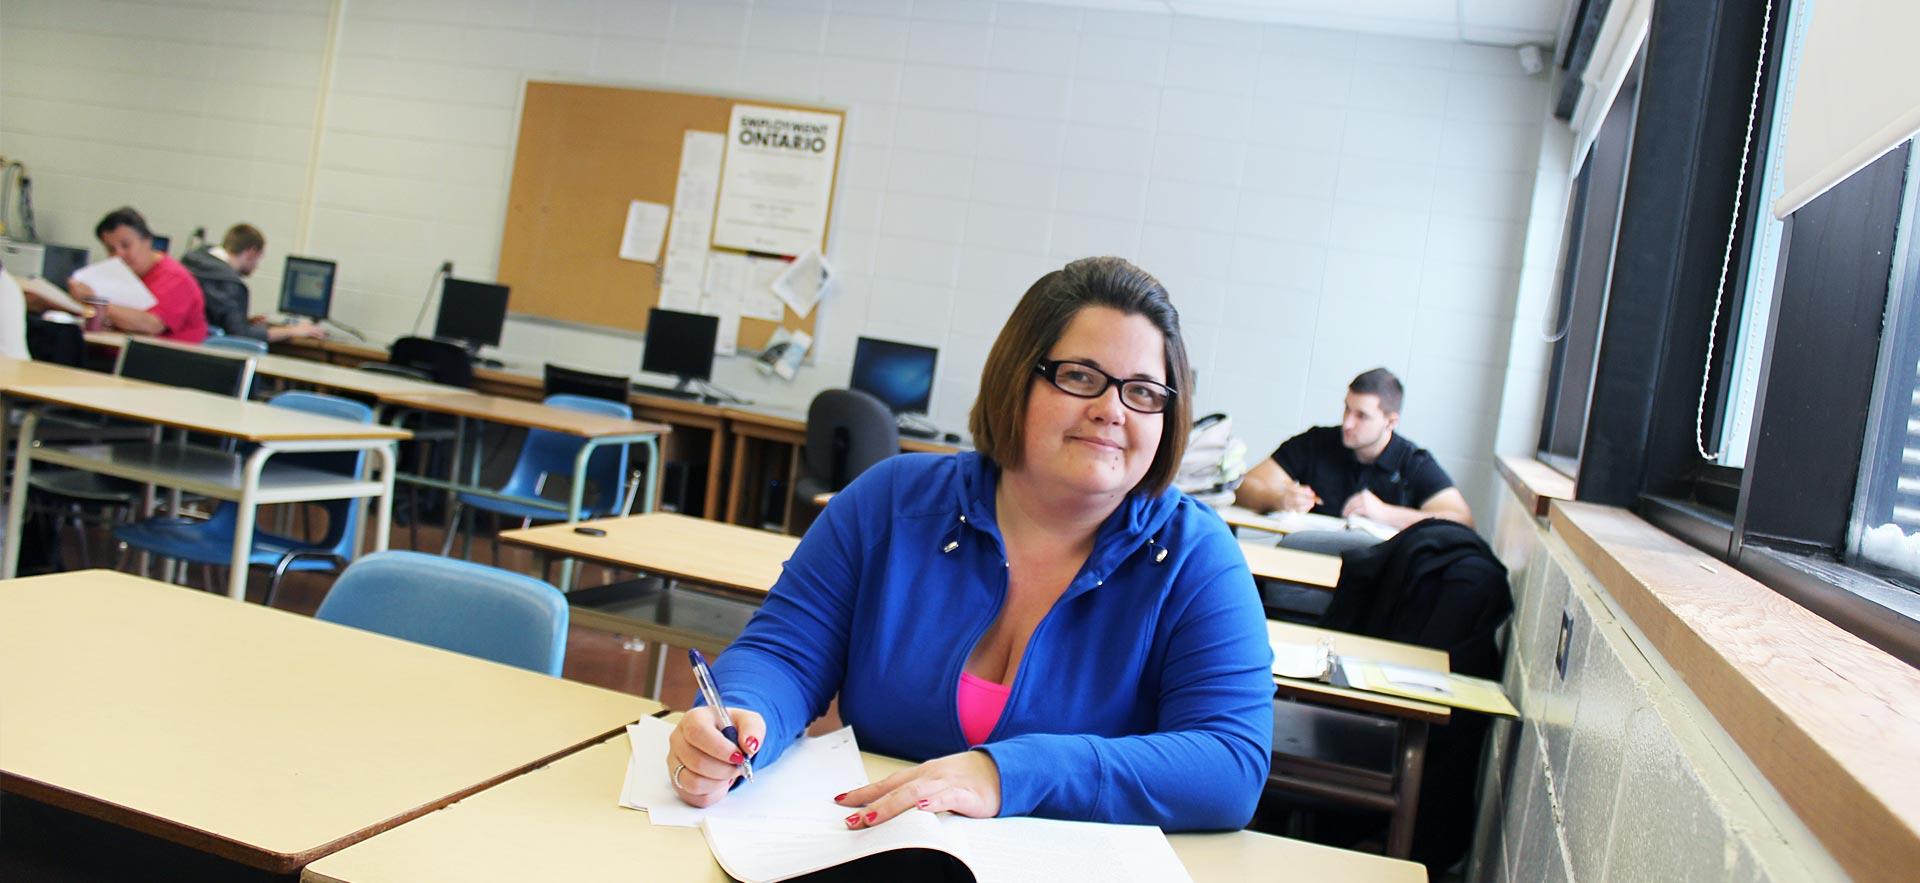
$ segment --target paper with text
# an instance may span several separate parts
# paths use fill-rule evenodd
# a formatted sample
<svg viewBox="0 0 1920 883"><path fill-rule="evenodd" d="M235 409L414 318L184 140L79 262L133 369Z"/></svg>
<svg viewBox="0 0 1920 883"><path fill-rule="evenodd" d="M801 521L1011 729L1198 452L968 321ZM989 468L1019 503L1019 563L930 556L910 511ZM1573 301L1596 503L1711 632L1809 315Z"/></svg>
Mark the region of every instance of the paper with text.
<svg viewBox="0 0 1920 883"><path fill-rule="evenodd" d="M679 799L668 780L665 761L673 723L649 717L627 727L631 749L620 805L648 811L652 825L694 827L706 818L770 818L829 823L844 829L845 810L833 802L832 797L868 783L852 728L797 741L770 768L756 770L755 780L740 786L719 803L705 809L688 806Z"/></svg>
<svg viewBox="0 0 1920 883"><path fill-rule="evenodd" d="M156 302L154 296L125 263L119 257L111 257L74 271L69 280L70 287L73 282L84 283L93 290L94 294L116 305L138 310L150 309Z"/></svg>
<svg viewBox="0 0 1920 883"><path fill-rule="evenodd" d="M652 264L658 261L662 243L668 223L669 209L666 205L639 200L631 200L628 209L619 254L620 259Z"/></svg>

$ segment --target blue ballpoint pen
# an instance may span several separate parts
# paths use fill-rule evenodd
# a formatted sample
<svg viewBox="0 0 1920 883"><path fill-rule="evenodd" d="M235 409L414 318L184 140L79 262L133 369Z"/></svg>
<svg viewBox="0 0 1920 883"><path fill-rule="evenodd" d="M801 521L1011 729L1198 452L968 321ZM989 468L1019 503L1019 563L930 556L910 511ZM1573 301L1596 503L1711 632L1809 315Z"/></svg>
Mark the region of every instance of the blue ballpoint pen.
<svg viewBox="0 0 1920 883"><path fill-rule="evenodd" d="M731 742L739 747L739 733L723 703L716 683L705 659L698 649L689 648L689 657L695 678L704 700L713 709L722 734ZM753 778L752 760L748 759L739 765L750 782ZM746 756L743 747L741 755Z"/></svg>

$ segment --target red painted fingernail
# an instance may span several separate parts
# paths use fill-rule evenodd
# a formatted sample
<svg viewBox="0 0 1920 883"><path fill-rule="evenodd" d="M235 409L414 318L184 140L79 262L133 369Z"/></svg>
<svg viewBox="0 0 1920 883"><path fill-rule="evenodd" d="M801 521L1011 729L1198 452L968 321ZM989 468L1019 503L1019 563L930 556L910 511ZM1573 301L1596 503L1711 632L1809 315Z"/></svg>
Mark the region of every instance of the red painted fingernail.
<svg viewBox="0 0 1920 883"><path fill-rule="evenodd" d="M750 736L745 741L744 747L747 753L751 754L756 753L761 744L759 738Z"/></svg>
<svg viewBox="0 0 1920 883"><path fill-rule="evenodd" d="M845 818L845 823L850 829L858 826L860 815L859 813L854 813Z"/></svg>
<svg viewBox="0 0 1920 883"><path fill-rule="evenodd" d="M917 802L918 808L922 809L926 809L930 805L930 801L926 799L922 799Z"/></svg>
<svg viewBox="0 0 1920 883"><path fill-rule="evenodd" d="M864 819L866 823L871 824L877 819L877 811L868 811L865 815Z"/></svg>
<svg viewBox="0 0 1920 883"><path fill-rule="evenodd" d="M832 799L836 802L841 802L847 797L847 793L842 793L837 795Z"/></svg>
<svg viewBox="0 0 1920 883"><path fill-rule="evenodd" d="M745 762L745 755L738 751L735 751L730 757L730 762L737 765Z"/></svg>

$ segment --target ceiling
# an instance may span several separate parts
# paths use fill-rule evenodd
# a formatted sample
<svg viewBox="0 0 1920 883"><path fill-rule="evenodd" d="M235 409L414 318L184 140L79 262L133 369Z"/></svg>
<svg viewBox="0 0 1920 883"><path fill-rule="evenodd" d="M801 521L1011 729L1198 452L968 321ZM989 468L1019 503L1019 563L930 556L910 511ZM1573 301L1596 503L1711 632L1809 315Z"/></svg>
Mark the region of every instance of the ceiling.
<svg viewBox="0 0 1920 883"><path fill-rule="evenodd" d="M1170 14L1263 23L1277 23L1356 32L1503 45L1553 44L1569 0L1018 0L1076 7Z"/></svg>

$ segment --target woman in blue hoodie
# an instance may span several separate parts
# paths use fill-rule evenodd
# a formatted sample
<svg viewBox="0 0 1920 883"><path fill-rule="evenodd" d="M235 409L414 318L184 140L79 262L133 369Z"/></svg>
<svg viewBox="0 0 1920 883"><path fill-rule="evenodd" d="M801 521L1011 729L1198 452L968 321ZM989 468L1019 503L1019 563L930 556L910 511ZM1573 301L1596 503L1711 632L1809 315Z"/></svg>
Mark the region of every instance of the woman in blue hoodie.
<svg viewBox="0 0 1920 883"><path fill-rule="evenodd" d="M740 735L738 746L721 735L706 707L687 713L673 733L666 771L683 801L701 807L723 799L748 755L764 769L839 695L839 711L865 749L924 763L834 799L849 810L848 827L875 826L906 810L945 811L979 817L1026 815L1159 826L1171 830L1239 828L1251 818L1269 766L1272 685L1264 616L1244 558L1219 517L1171 486L1191 423L1192 377L1175 310L1157 279L1119 258L1089 258L1045 275L1026 292L988 354L970 424L978 453L898 456L867 471L830 502L741 636L715 661L714 674Z"/></svg>

